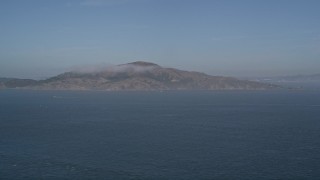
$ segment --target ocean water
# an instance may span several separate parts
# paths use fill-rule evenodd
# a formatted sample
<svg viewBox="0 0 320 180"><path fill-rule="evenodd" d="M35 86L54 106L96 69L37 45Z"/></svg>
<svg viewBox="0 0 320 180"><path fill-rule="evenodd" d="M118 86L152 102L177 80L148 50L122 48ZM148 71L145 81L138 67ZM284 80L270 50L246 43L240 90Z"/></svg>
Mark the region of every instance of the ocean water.
<svg viewBox="0 0 320 180"><path fill-rule="evenodd" d="M312 91L227 91L167 92L115 92L67 91L39 91L1 90L0 95L0 179L316 179L320 177L320 92Z"/></svg>

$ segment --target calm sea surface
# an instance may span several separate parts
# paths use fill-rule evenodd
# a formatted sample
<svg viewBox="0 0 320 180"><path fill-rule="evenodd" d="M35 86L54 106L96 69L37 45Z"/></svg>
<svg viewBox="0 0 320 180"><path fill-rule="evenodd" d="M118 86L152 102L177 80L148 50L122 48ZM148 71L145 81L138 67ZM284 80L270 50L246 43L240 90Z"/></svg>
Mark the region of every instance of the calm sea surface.
<svg viewBox="0 0 320 180"><path fill-rule="evenodd" d="M269 91L159 92L141 92L35 91L1 90L0 95L0 179L164 179L320 179L320 92L310 91Z"/></svg>

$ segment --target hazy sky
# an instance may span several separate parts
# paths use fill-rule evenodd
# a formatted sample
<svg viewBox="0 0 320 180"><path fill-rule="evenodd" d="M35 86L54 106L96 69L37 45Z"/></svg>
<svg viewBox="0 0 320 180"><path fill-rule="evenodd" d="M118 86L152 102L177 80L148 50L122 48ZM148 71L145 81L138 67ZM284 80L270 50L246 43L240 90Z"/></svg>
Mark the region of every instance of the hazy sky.
<svg viewBox="0 0 320 180"><path fill-rule="evenodd" d="M19 0L0 0L0 77L13 77L44 78L79 66L94 65L118 64L140 60L153 62L163 66L204 72L214 75L245 76L270 76L275 75L320 73L320 0L314 0Z"/></svg>

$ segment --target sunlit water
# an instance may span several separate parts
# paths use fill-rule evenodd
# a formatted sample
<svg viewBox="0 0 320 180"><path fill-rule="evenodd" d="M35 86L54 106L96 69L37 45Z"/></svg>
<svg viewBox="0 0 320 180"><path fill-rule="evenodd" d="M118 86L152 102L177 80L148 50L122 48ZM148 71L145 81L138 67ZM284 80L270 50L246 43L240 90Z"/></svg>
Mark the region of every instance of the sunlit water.
<svg viewBox="0 0 320 180"><path fill-rule="evenodd" d="M0 179L102 179L294 179L314 179L320 177L320 92L302 91L250 91L176 92L93 92L31 91L1 90L0 95Z"/></svg>

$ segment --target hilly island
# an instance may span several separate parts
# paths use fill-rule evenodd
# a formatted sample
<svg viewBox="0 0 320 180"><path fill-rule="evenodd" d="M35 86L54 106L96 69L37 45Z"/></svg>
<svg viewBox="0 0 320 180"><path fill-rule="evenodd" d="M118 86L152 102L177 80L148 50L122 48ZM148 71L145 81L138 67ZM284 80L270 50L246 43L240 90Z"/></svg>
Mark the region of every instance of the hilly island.
<svg viewBox="0 0 320 180"><path fill-rule="evenodd" d="M75 71L65 72L65 73L43 80L22 79L10 78L0 78L0 89L14 88L23 89L50 90L101 90L110 91L133 90L139 91L140 90L261 90L276 89L280 87L270 84L245 80L241 80L231 77L217 76L213 76L198 72L195 72L180 70L173 68L166 68L150 62L137 61L131 63L108 67L95 72Z"/></svg>

